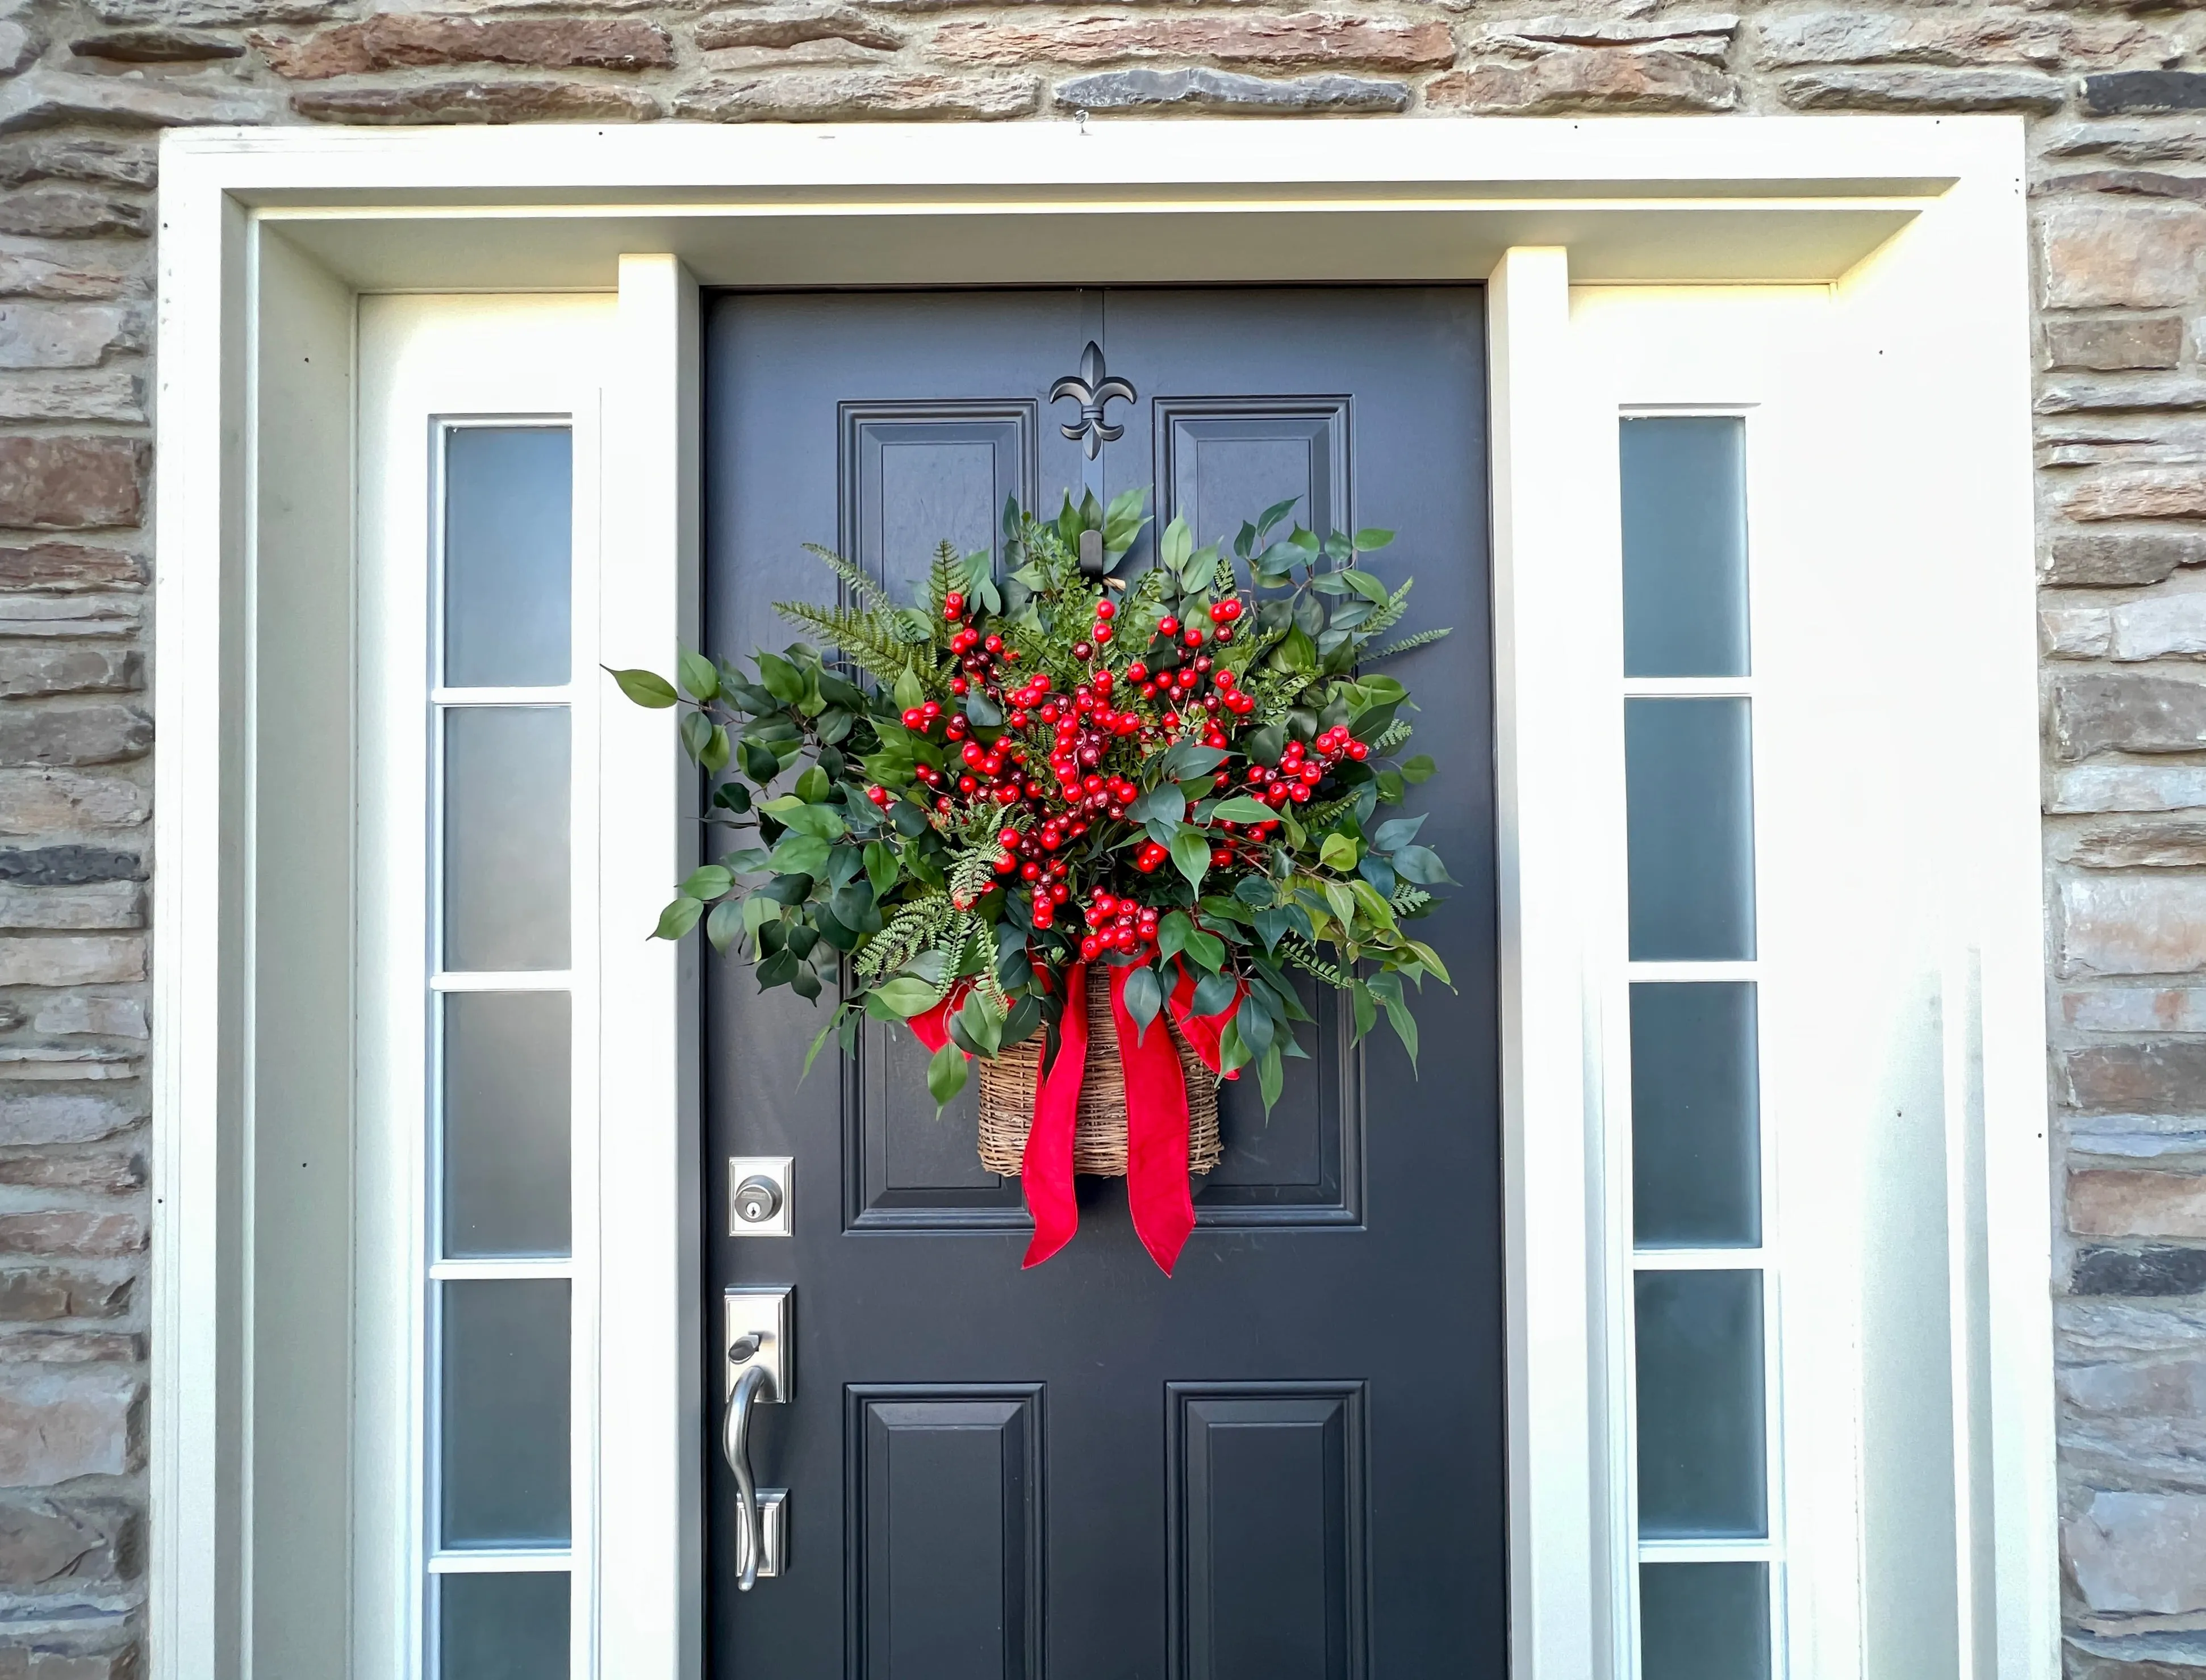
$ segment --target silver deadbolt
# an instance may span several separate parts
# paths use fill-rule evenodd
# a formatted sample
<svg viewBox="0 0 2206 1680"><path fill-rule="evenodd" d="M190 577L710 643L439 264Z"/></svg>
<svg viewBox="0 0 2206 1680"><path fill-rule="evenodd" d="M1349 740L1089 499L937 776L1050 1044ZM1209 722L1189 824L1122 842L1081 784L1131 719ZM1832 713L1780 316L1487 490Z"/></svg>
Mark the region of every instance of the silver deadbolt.
<svg viewBox="0 0 2206 1680"><path fill-rule="evenodd" d="M769 1221L780 1211L783 1197L779 1186L771 1178L762 1174L753 1174L742 1180L734 1190L733 1203L736 1218L743 1223L755 1224Z"/></svg>
<svg viewBox="0 0 2206 1680"><path fill-rule="evenodd" d="M784 1236L790 1234L791 1157L737 1157L728 1159L728 1234L736 1236Z"/></svg>

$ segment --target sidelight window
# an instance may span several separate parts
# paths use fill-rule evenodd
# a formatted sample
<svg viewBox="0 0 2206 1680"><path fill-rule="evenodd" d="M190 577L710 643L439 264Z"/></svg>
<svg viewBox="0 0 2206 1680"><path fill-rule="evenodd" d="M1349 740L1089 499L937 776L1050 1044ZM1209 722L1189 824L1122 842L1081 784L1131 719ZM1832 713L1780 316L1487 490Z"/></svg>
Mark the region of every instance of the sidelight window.
<svg viewBox="0 0 2206 1680"><path fill-rule="evenodd" d="M1744 420L1737 414L1667 414L1625 417L1619 429L1623 570L1625 946L1610 1103L1631 1276L1620 1308L1634 1584L1631 1622L1638 1680L1770 1680L1783 1599L1780 1486L1774 1450L1775 1292L1760 1080L1752 661Z"/></svg>
<svg viewBox="0 0 2206 1680"><path fill-rule="evenodd" d="M432 931L428 990L429 1129L425 1159L422 1523L426 1673L443 1680L568 1672L577 1508L575 1400L577 1174L573 806L573 435L563 423L449 420L437 427L429 613Z"/></svg>

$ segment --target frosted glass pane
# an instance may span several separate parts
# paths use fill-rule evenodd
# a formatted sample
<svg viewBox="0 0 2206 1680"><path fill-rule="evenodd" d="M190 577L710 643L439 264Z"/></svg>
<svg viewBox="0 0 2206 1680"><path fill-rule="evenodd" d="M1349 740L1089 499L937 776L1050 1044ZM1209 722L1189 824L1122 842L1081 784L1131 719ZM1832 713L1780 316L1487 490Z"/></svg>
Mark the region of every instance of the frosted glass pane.
<svg viewBox="0 0 2206 1680"><path fill-rule="evenodd" d="M1739 960L1755 956L1750 718L1747 700L1733 699L1635 699L1625 701L1630 957L1635 960Z"/></svg>
<svg viewBox="0 0 2206 1680"><path fill-rule="evenodd" d="M1768 1565L1758 1563L1643 1564L1640 1568L1642 1680L1768 1680L1772 1671Z"/></svg>
<svg viewBox="0 0 2206 1680"><path fill-rule="evenodd" d="M1749 671L1746 522L1743 422L1739 418L1663 417L1625 420L1620 429L1625 675L1634 676L1742 676Z"/></svg>
<svg viewBox="0 0 2206 1680"><path fill-rule="evenodd" d="M442 1544L447 1547L565 1545L569 1540L570 1370L570 1285L563 1279L496 1279L443 1283L441 1431Z"/></svg>
<svg viewBox="0 0 2206 1680"><path fill-rule="evenodd" d="M1751 983L1637 983L1631 987L1634 1240L1641 1248L1752 1246L1760 1242L1760 1172L1756 990Z"/></svg>
<svg viewBox="0 0 2206 1680"><path fill-rule="evenodd" d="M570 1251L570 1002L564 992L450 994L444 998L444 1252L447 1257L563 1255Z"/></svg>
<svg viewBox="0 0 2206 1680"><path fill-rule="evenodd" d="M444 967L454 971L562 969L569 962L569 716L566 707L455 707L445 713Z"/></svg>
<svg viewBox="0 0 2206 1680"><path fill-rule="evenodd" d="M1767 1528L1762 1286L1761 1272L1740 1270L1638 1273L1636 1278L1640 1529L1643 1538L1760 1537Z"/></svg>
<svg viewBox="0 0 2206 1680"><path fill-rule="evenodd" d="M452 687L534 686L565 683L570 676L572 468L571 434L564 428L470 428L447 432L445 452L444 609L445 633L444 683Z"/></svg>
<svg viewBox="0 0 2206 1680"><path fill-rule="evenodd" d="M569 1659L570 1577L565 1574L449 1574L438 1576L440 1680L567 1680Z"/></svg>

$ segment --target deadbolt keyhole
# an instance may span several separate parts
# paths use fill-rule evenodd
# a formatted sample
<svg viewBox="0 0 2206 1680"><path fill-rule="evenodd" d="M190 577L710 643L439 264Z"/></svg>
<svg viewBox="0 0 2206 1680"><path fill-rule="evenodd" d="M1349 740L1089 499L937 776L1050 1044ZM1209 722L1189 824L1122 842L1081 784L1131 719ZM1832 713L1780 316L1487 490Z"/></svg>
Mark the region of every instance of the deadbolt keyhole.
<svg viewBox="0 0 2206 1680"><path fill-rule="evenodd" d="M756 1224L766 1223L775 1218L783 1205L780 1187L771 1178L760 1174L754 1174L742 1180L734 1192L733 1203L737 1218L744 1223Z"/></svg>

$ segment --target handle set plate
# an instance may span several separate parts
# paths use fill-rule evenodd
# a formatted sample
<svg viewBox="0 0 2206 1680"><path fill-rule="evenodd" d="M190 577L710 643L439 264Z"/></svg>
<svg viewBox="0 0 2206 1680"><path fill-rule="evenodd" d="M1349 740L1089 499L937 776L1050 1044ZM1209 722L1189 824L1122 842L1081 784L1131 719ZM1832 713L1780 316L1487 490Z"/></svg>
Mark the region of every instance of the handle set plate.
<svg viewBox="0 0 2206 1680"><path fill-rule="evenodd" d="M778 1287L730 1287L724 1296L724 1343L726 1383L723 1451L738 1486L738 1590L749 1592L758 1579L777 1577L787 1570L786 1489L758 1489L749 1463L750 1427L757 1405L786 1403L793 1394L793 1342L791 1335L791 1289Z"/></svg>

